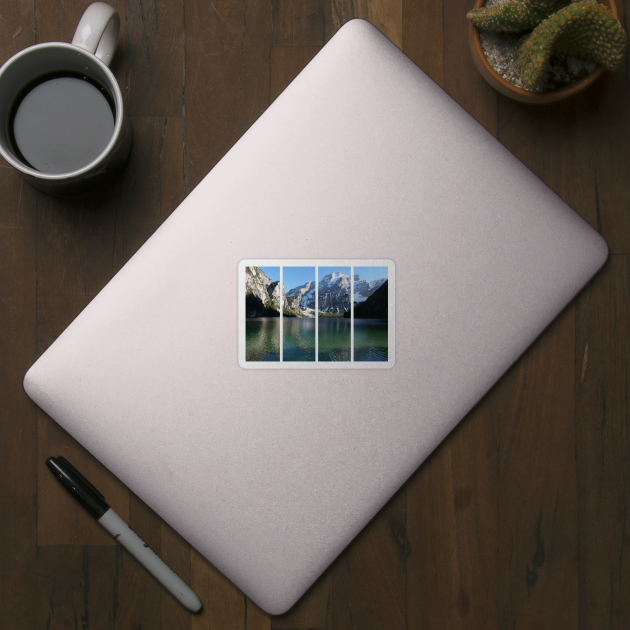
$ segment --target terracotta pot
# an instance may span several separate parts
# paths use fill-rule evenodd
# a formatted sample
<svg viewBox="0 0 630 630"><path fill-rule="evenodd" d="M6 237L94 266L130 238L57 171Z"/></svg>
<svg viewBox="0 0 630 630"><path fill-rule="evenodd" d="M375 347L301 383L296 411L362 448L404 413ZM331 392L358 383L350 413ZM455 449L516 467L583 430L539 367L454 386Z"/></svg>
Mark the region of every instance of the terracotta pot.
<svg viewBox="0 0 630 630"><path fill-rule="evenodd" d="M483 77L492 87L505 96L518 101L541 104L554 102L565 99L586 89L600 78L605 70L602 66L597 66L586 78L556 89L541 93L528 91L514 85L499 75L490 64L485 55L482 48L478 28L469 22L468 27L469 44L472 57L477 68ZM608 6L618 19L618 12L614 0L600 0L601 5ZM484 0L476 0L474 8L478 9L484 6Z"/></svg>

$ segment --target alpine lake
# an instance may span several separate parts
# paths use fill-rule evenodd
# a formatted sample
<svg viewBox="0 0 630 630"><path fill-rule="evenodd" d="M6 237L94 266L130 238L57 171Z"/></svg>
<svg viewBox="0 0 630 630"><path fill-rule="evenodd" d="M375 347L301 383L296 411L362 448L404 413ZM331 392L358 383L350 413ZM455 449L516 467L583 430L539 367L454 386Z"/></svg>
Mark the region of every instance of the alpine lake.
<svg viewBox="0 0 630 630"><path fill-rule="evenodd" d="M316 344L315 326L317 325L319 341L319 352L318 361L323 362L349 362L351 358L351 320L344 318L301 318L283 317L283 362L315 362ZM280 317L272 318L246 318L246 361L280 361ZM388 319L354 319L354 361L388 361Z"/></svg>

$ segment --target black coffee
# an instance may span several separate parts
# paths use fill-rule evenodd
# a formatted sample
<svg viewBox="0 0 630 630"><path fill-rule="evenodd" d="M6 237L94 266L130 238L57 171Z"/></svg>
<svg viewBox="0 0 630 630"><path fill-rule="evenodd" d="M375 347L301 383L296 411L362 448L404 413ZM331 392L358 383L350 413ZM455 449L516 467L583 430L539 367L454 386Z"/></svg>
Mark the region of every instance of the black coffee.
<svg viewBox="0 0 630 630"><path fill-rule="evenodd" d="M111 97L105 88L80 75L68 74L56 74L41 78L27 86L18 97L14 106L11 129L16 152L23 161L38 171L53 174L68 173L79 169L90 163L102 153L112 137L114 129L114 109Z"/></svg>

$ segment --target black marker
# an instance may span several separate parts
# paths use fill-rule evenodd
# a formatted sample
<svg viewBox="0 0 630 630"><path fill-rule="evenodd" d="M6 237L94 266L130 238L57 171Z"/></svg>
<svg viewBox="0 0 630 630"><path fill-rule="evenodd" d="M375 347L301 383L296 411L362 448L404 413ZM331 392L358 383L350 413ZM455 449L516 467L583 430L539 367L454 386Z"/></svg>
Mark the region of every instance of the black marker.
<svg viewBox="0 0 630 630"><path fill-rule="evenodd" d="M105 502L104 497L82 474L63 457L49 457L46 464L60 482L85 509L158 580L181 604L191 611L196 612L203 606L197 596L129 527L119 515Z"/></svg>

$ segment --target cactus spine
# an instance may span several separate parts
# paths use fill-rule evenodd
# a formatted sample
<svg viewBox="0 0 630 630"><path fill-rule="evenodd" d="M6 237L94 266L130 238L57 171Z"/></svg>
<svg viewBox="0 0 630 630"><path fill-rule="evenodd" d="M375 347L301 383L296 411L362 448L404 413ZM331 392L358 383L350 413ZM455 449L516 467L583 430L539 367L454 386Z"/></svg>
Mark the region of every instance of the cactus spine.
<svg viewBox="0 0 630 630"><path fill-rule="evenodd" d="M515 33L534 28L549 15L566 4L568 0L508 0L499 4L469 11L466 16L474 25L483 30L511 33Z"/></svg>
<svg viewBox="0 0 630 630"><path fill-rule="evenodd" d="M585 0L568 5L541 22L532 32L520 47L517 59L517 68L523 79L528 85L533 85L543 78L551 56L555 53L568 54L598 63L610 70L616 69L623 59L627 41L626 34L614 14L607 8L597 3Z"/></svg>

